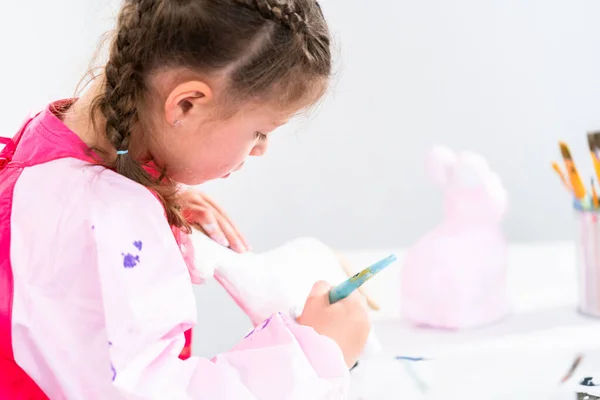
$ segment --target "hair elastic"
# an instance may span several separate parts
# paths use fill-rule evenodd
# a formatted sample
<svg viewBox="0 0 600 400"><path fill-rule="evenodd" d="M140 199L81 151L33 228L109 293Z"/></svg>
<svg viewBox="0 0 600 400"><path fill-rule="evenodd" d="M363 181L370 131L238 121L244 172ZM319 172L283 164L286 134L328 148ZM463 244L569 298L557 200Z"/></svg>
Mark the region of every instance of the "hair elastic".
<svg viewBox="0 0 600 400"><path fill-rule="evenodd" d="M119 150L115 153L118 155L123 155L128 154L128 150Z"/></svg>

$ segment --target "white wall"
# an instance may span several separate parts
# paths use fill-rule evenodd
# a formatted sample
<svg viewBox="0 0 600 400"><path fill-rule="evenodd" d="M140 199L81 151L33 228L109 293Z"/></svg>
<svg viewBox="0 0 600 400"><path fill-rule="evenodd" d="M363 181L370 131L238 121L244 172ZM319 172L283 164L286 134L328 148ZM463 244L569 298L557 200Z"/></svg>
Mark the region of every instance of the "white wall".
<svg viewBox="0 0 600 400"><path fill-rule="evenodd" d="M593 1L504 0L418 1L395 1L323 0L324 6L341 49L338 82L329 100L306 129L283 129L265 160L254 162L231 182L218 182L213 190L260 249L302 234L315 234L334 245L345 248L407 245L440 218L440 192L427 180L422 164L423 155L434 142L458 148L468 148L483 153L503 178L510 195L511 209L505 224L508 237L515 242L570 238L570 202L549 166L551 160L559 158L557 140L561 138L570 142L580 165L590 167L585 131L600 128L600 26L595 19L600 13L600 3Z"/></svg>
<svg viewBox="0 0 600 400"><path fill-rule="evenodd" d="M585 144L585 131L600 128L600 3L593 0L515 0L397 1L322 0L340 52L336 81L331 94L315 116L299 121L275 134L270 152L264 159L249 162L246 169L230 179L207 185L259 250L301 235L314 235L340 248L404 246L437 222L440 216L440 193L427 180L422 165L423 154L435 142L482 152L504 179L512 204L505 226L509 238L514 241L561 239L571 237L569 201L549 167L550 160L558 159L557 140L561 138L570 142L579 163L591 172ZM93 53L99 34L108 28L117 0L39 0L4 4L0 13L0 113L0 132L9 137L29 110L52 99L71 96ZM202 321L226 321L231 330L207 330L200 334L214 342L212 348L200 347L203 354L232 343L248 323L215 286L198 293L201 306L216 294L226 304L215 309L199 308Z"/></svg>
<svg viewBox="0 0 600 400"><path fill-rule="evenodd" d="M57 0L49 1L36 0L24 2L16 1L3 2L0 11L0 87L2 94L0 101L0 135L11 137L29 111L42 107L48 102L60 98L72 97L79 80L87 70L90 59L94 53L100 34L109 28L112 18L106 6L110 3L106 0L85 1L71 0Z"/></svg>
<svg viewBox="0 0 600 400"><path fill-rule="evenodd" d="M372 4L356 0L322 0L323 6L334 31L339 54L336 81L329 97L316 115L285 128L274 136L270 154L227 181L207 185L207 189L221 201L259 250L299 235L316 235L333 245L345 248L406 245L440 218L439 193L427 180L422 167L422 156L433 142L482 152L503 177L511 197L511 211L506 221L507 236L514 241L568 238L570 233L568 201L549 167L549 161L558 157L557 138L570 141L581 165L590 166L585 147L585 130L600 128L600 27L595 19L600 11L600 4L592 0L562 1L475 0L410 2L406 1L385 1ZM108 29L118 0L85 1L65 0L8 3L0 15L2 114L0 133L10 136L28 110L55 98L71 96L78 80L86 69L100 33Z"/></svg>

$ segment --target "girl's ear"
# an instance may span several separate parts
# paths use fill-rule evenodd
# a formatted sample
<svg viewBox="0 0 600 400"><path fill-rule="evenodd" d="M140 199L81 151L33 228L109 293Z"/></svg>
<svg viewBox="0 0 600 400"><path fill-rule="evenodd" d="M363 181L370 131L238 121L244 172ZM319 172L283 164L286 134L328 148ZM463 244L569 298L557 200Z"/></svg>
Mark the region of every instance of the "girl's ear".
<svg viewBox="0 0 600 400"><path fill-rule="evenodd" d="M439 184L443 187L445 187L449 184L452 173L457 161L457 156L455 152L444 146L435 146L429 153L427 159L427 169L429 174L435 182Z"/></svg>
<svg viewBox="0 0 600 400"><path fill-rule="evenodd" d="M213 92L209 85L201 81L189 81L179 85L172 90L164 104L165 117L168 124L174 126L184 122L188 117L196 115L209 105L214 100Z"/></svg>

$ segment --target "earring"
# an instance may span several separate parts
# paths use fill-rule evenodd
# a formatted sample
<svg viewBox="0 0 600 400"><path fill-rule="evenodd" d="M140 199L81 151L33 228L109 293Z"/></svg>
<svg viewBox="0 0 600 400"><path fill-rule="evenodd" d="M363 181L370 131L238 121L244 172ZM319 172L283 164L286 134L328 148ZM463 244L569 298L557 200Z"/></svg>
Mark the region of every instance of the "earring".
<svg viewBox="0 0 600 400"><path fill-rule="evenodd" d="M173 124L175 125L173 126L176 126L180 125L180 121L178 120L174 120Z"/></svg>

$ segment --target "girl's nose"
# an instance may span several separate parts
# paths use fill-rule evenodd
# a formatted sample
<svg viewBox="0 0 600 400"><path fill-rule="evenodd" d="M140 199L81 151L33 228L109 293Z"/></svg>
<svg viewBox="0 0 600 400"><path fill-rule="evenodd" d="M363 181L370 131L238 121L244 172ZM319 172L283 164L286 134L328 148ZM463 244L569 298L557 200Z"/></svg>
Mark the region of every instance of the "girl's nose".
<svg viewBox="0 0 600 400"><path fill-rule="evenodd" d="M250 156L263 156L266 152L268 148L268 140L264 140L254 146L250 153Z"/></svg>

